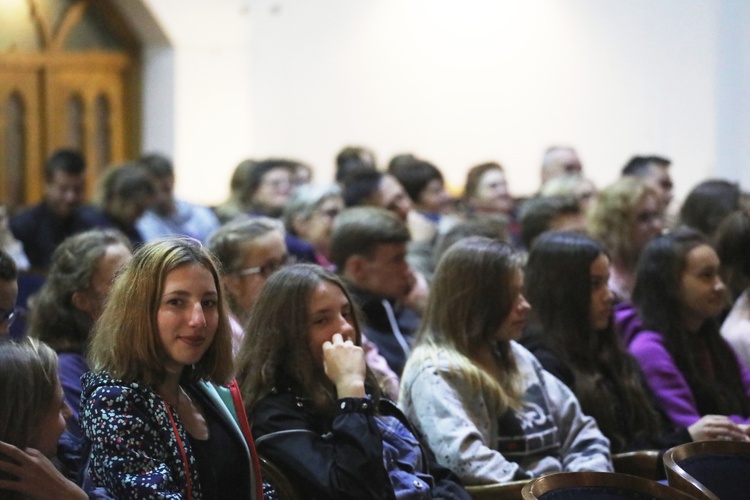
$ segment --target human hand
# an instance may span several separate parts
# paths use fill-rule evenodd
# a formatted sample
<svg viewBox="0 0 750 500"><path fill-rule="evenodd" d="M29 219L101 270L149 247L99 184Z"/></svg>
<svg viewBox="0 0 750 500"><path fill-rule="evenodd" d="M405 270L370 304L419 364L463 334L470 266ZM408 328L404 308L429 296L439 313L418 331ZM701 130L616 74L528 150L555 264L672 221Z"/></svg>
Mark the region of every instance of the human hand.
<svg viewBox="0 0 750 500"><path fill-rule="evenodd" d="M416 310L420 315L424 313L429 296L429 286L425 277L422 273L414 272L412 284L410 291L407 296L403 299L402 304Z"/></svg>
<svg viewBox="0 0 750 500"><path fill-rule="evenodd" d="M747 430L747 426L741 426L733 422L725 416L717 415L706 415L694 424L688 427L688 431L693 441L716 440L750 441Z"/></svg>
<svg viewBox="0 0 750 500"><path fill-rule="evenodd" d="M421 243L434 241L437 231L437 225L415 210L411 210L407 216L407 224L411 237L411 241Z"/></svg>
<svg viewBox="0 0 750 500"><path fill-rule="evenodd" d="M88 499L88 495L81 489L62 475L55 467L50 460L37 450L32 448L20 449L10 444L0 441L0 454L8 458L0 458L0 470L15 477L17 479L0 479L0 491L6 490L18 492L32 499L39 500L65 500Z"/></svg>
<svg viewBox="0 0 750 500"><path fill-rule="evenodd" d="M350 339L345 341L340 333L335 333L330 341L323 342L323 363L326 376L333 382L337 389L338 398L351 397L365 397L364 383L366 366L363 348L355 345Z"/></svg>

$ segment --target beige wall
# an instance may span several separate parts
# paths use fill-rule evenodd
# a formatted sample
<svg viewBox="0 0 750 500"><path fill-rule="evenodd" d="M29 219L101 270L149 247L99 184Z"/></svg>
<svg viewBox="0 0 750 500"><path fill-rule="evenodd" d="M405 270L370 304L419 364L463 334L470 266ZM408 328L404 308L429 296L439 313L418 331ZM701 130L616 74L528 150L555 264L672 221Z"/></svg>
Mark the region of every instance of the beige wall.
<svg viewBox="0 0 750 500"><path fill-rule="evenodd" d="M436 162L453 185L461 185L468 166L481 161L498 160L507 168L511 190L520 196L536 190L540 157L545 146L558 142L578 147L587 172L600 187L615 179L623 163L633 153L660 153L673 159L678 198L706 176L723 175L739 179L746 173L735 166L748 156L748 145L735 132L750 129L750 113L741 91L750 80L743 64L750 61L747 51L737 53L735 46L750 15L750 9L730 0L513 0L119 0L132 19L149 14L153 19L137 21L146 38L143 148L173 155L179 174L177 192L198 202L219 203L225 196L233 167L245 157L286 156L311 162L320 181L332 179L334 154L346 143L372 146L383 164L395 153L410 151Z"/></svg>

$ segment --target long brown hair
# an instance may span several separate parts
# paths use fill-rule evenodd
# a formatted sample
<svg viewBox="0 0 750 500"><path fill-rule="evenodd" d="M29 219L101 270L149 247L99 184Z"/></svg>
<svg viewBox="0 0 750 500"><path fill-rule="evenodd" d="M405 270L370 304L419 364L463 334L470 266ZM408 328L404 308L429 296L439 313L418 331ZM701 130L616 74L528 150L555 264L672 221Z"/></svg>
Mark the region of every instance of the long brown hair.
<svg viewBox="0 0 750 500"><path fill-rule="evenodd" d="M190 382L204 379L220 384L228 382L233 373L231 345L231 329L229 324L222 286L214 259L197 240L186 238L172 238L153 241L138 249L116 280L101 316L95 324L88 356L91 369L95 371L105 371L114 378L156 386L162 382L166 374L164 363L165 354L160 344L156 317L166 277L173 270L183 265L198 264L211 272L216 287L219 322L213 342L199 362L191 369L183 371L183 379Z"/></svg>
<svg viewBox="0 0 750 500"><path fill-rule="evenodd" d="M619 451L639 436L654 438L659 432L659 418L644 388L637 362L621 346L611 321L604 330L594 331L591 325L591 264L602 255L609 256L604 247L589 237L571 232L548 232L538 237L531 249L526 268L526 295L532 306L532 328L540 329L545 340L544 346L568 366L575 375L573 389L585 413L595 417L600 428L610 440L614 451Z"/></svg>
<svg viewBox="0 0 750 500"><path fill-rule="evenodd" d="M353 303L347 289L337 276L317 265L300 264L281 269L272 275L263 287L245 329L246 334L238 356L238 375L243 398L250 411L257 402L277 388L283 389L289 386L300 396L311 399L315 407L322 413L332 413L337 396L335 388L321 368L315 364L308 345L308 304L312 293L322 283L331 283L341 290L353 309ZM380 396L374 377L367 369L367 383L374 400ZM358 321L355 314L353 321L357 345L361 345L361 335Z"/></svg>
<svg viewBox="0 0 750 500"><path fill-rule="evenodd" d="M521 259L507 243L482 237L471 237L458 241L445 252L434 275L426 311L417 337L416 344L407 364L420 363L440 352L449 359L453 371L463 377L478 391L486 392L493 396L493 403L499 411L509 407L520 408L522 396L522 379L508 341L494 341L494 336L511 311L516 299L513 287L513 277L521 268ZM503 376L499 381L480 366L475 358L476 347L492 344L498 357L498 364Z"/></svg>

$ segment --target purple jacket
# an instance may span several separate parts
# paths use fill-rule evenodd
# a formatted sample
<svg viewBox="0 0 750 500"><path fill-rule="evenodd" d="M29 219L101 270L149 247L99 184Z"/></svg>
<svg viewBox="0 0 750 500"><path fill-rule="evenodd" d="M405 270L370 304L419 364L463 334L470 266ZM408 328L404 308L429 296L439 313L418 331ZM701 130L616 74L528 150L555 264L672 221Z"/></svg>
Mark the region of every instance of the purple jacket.
<svg viewBox="0 0 750 500"><path fill-rule="evenodd" d="M676 364L674 359L667 349L665 340L660 333L643 328L634 306L628 303L621 303L615 309L615 326L620 333L624 344L639 363L648 385L665 413L675 426L687 427L695 423L703 416L698 411L695 399L691 389ZM750 398L750 372L737 360L746 394ZM750 418L737 415L728 415L730 419L737 423L750 424Z"/></svg>

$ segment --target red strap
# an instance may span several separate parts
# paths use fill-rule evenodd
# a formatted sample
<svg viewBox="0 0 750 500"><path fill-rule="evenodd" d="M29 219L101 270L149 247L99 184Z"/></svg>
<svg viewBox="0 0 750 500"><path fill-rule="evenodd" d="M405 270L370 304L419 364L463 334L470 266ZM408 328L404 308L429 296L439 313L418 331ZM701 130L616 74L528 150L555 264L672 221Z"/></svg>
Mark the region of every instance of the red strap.
<svg viewBox="0 0 750 500"><path fill-rule="evenodd" d="M165 407L167 411L168 416L171 422L174 434L176 438L183 462L186 471L187 491L187 500L192 500L192 490L189 463L186 452L184 448L183 443L168 403L165 402Z"/></svg>
<svg viewBox="0 0 750 500"><path fill-rule="evenodd" d="M239 387L235 378L228 386L239 421L238 424L250 450L251 462L255 478L257 478L256 485L256 493L259 500L263 498L263 491L261 471L259 460L252 436L248 418L247 416Z"/></svg>

